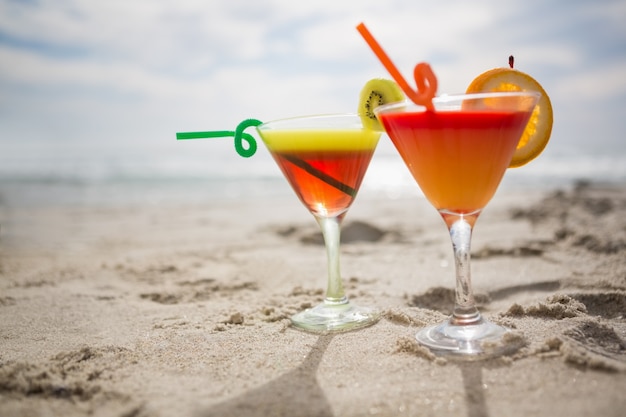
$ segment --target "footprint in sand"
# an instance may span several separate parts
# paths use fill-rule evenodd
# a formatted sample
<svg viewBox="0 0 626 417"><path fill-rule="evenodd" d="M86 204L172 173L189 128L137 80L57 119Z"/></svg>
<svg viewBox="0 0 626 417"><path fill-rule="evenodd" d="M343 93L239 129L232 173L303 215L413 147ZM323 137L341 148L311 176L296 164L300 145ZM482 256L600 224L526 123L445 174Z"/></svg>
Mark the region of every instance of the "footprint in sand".
<svg viewBox="0 0 626 417"><path fill-rule="evenodd" d="M552 224L556 227L554 235L554 242L574 248L583 248L593 253L611 255L626 251L626 224L620 213L626 209L626 200L617 189L612 197L606 196L611 190L597 188L586 182L580 182L570 191L556 191L533 206L526 208L517 208L510 213L513 220L527 220L535 226ZM608 227L614 232L608 234L597 231Z"/></svg>
<svg viewBox="0 0 626 417"><path fill-rule="evenodd" d="M347 244L359 242L379 242L388 233L368 223L359 221L353 221L342 227L341 234L341 244ZM300 237L300 242L307 244L314 244L323 245L324 241L321 232L315 232L317 233L307 235Z"/></svg>
<svg viewBox="0 0 626 417"><path fill-rule="evenodd" d="M423 308L437 311L447 315L452 314L452 310L455 302L455 289L443 287L434 287L429 289L423 294L414 295L409 302L409 306ZM558 281L546 281L536 283L510 286L494 290L487 293L474 293L475 301L478 307L486 306L493 301L505 299L518 293L527 292L549 292L560 288L562 284Z"/></svg>
<svg viewBox="0 0 626 417"><path fill-rule="evenodd" d="M177 284L178 288L173 290L165 291L158 291L140 294L140 298L145 299L161 304L169 305L183 303L190 303L194 302L205 301L217 296L229 296L244 290L254 291L258 290L258 283L246 281L241 283L225 284L218 283L214 278L207 278L193 281L184 281Z"/></svg>
<svg viewBox="0 0 626 417"><path fill-rule="evenodd" d="M609 292L595 293L581 293L569 294L569 296L577 300L585 305L589 315L595 316L599 316L606 319L624 319L626 314L626 292L622 291L607 291Z"/></svg>
<svg viewBox="0 0 626 417"><path fill-rule="evenodd" d="M395 231L385 231L369 223L360 221L353 221L348 223L341 228L341 244L347 244L361 242L366 242L375 243L387 238L396 239L399 237L399 233ZM313 227L300 228L294 225L276 230L277 235L288 238L294 237L302 243L307 244L324 245L324 241L321 232L317 230L310 232Z"/></svg>
<svg viewBox="0 0 626 417"><path fill-rule="evenodd" d="M565 331L559 339L563 343L558 347L567 363L584 368L610 372L626 372L626 341L619 337L615 330L609 326L594 320L587 320Z"/></svg>
<svg viewBox="0 0 626 417"><path fill-rule="evenodd" d="M88 402L98 396L96 403L118 412L117 415L136 415L142 406L137 404L130 396L114 390L114 373L116 369L127 367L133 360L131 351L120 347L110 346L101 348L85 347L78 350L62 352L41 363L13 362L0 364L0 391L11 396L4 397L9 401L22 398L26 400L35 397L47 399L67 399L84 413L84 407L89 407ZM89 415L97 410L89 410Z"/></svg>

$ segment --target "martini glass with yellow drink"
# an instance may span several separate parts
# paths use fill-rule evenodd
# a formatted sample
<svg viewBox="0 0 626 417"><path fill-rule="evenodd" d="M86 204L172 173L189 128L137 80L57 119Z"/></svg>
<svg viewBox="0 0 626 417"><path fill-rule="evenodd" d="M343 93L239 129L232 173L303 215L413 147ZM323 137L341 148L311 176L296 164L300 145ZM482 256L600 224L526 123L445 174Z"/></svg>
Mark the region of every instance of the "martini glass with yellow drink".
<svg viewBox="0 0 626 417"><path fill-rule="evenodd" d="M373 324L381 317L376 310L350 302L344 291L340 270L340 234L341 224L357 194L382 132L373 112L374 107L387 103L400 101L405 97L392 80L374 79L365 84L361 92L358 113L310 116L285 119L261 124L257 128L258 133L288 182L302 203L313 215L320 227L324 238L327 254L328 280L324 300L317 305L294 315L291 319L293 326L312 332L331 332L352 330Z"/></svg>
<svg viewBox="0 0 626 417"><path fill-rule="evenodd" d="M325 115L293 118L261 124L256 129L288 182L302 203L312 214L321 228L325 243L328 261L328 281L324 300L318 305L294 315L291 320L294 326L316 332L349 330L370 325L378 320L379 314L372 308L356 306L348 300L343 287L340 271L340 226L358 191L379 139L381 132L364 128L361 118L355 114L341 115Z"/></svg>
<svg viewBox="0 0 626 417"><path fill-rule="evenodd" d="M443 323L422 329L416 334L417 341L438 354L469 357L497 355L517 350L523 342L523 338L508 336L510 330L484 318L477 309L473 295L470 268L470 247L473 228L482 211L494 195L507 168L521 162L513 157L520 153L518 147L536 110L542 94L536 91L483 91L471 94L434 97L437 81L428 64L417 65L415 72L418 91L412 91L395 67L364 26L360 26L359 30L394 78L413 101L384 105L373 110L425 196L440 214L449 232L454 253L456 276L456 293L454 309L450 318Z"/></svg>
<svg viewBox="0 0 626 417"><path fill-rule="evenodd" d="M357 113L306 116L283 119L264 123L254 119L245 120L233 131L185 132L176 134L178 139L189 139L234 136L236 152L245 157L252 156L256 149L256 143L251 135L243 132L245 128L254 126L281 171L301 202L312 214L320 226L324 238L327 254L328 278L326 292L323 301L317 305L294 315L291 320L294 327L313 332L336 332L356 329L374 324L381 316L376 310L350 302L344 290L340 270L340 235L341 223L356 197L382 132L373 110L376 106L404 100L404 96L395 83L384 79L374 79L366 83L361 92Z"/></svg>

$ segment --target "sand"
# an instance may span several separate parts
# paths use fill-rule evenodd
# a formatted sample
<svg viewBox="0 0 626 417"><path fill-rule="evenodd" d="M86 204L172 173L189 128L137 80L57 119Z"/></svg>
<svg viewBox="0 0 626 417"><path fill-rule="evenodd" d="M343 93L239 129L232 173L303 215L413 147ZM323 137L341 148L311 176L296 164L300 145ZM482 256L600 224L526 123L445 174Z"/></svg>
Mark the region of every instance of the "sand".
<svg viewBox="0 0 626 417"><path fill-rule="evenodd" d="M334 335L315 335L290 328L288 316L321 300L325 283L325 255L316 223L295 198L186 205L21 208L0 210L0 416L367 416L624 416L626 396L626 187L582 184L550 192L510 193L501 190L480 218L474 232L472 273L476 295L482 312L490 319L514 328L526 345L515 354L495 359L459 361L437 357L415 343L414 334L424 326L444 319L452 307L454 276L450 244L443 222L424 199L360 196L345 219L342 268L347 293L353 302L380 307L384 317L373 327Z"/></svg>

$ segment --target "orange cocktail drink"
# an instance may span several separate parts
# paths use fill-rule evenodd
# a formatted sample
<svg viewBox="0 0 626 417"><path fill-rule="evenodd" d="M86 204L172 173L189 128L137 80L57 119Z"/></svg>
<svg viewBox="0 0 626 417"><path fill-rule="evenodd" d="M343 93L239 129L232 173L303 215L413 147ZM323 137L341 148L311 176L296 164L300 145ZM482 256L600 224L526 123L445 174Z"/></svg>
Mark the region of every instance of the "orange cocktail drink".
<svg viewBox="0 0 626 417"><path fill-rule="evenodd" d="M407 166L427 198L436 209L462 214L472 213L485 207L494 194L510 162L519 140L529 118L531 112L514 109L509 111L498 110L410 111L406 104L398 104L379 113L381 121Z"/></svg>
<svg viewBox="0 0 626 417"><path fill-rule="evenodd" d="M417 341L438 354L460 355L460 357L492 356L515 351L524 343L520 338L508 337L510 330L483 318L476 306L472 289L470 264L472 232L477 219L494 194L507 168L524 165L538 155L548 141L552 124L551 104L540 85L528 75L512 70L513 56L509 58L511 70L494 70L477 77L467 90L472 94L436 97L438 80L429 64L421 62L416 65L413 72L416 90L409 84L364 24L359 24L357 29L395 81L411 101L377 107L374 112L388 134L425 196L441 215L449 231L455 259L456 285L454 310L450 318L442 323L422 329L416 335ZM531 89L517 88L516 79Z"/></svg>
<svg viewBox="0 0 626 417"><path fill-rule="evenodd" d="M483 318L475 304L471 287L470 258L470 246L473 227L482 210L493 196L506 170L509 166L519 141L535 107L539 93L522 92L518 93L492 93L445 96L432 99L433 109L407 102L381 106L375 112L401 156L428 200L439 211L449 230L454 252L457 283L455 305L452 316L444 323L421 330L416 336L419 342L440 354L481 355L494 355L517 349L519 345L504 337L509 330Z"/></svg>

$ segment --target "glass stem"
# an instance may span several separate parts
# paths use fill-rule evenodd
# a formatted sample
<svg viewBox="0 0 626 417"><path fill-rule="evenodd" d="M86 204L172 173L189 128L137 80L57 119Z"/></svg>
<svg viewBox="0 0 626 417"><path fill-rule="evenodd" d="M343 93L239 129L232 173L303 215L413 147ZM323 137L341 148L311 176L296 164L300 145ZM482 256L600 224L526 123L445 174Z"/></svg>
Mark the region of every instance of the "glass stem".
<svg viewBox="0 0 626 417"><path fill-rule="evenodd" d="M451 225L449 228L454 253L456 273L456 293L454 310L450 322L454 325L465 325L478 324L482 319L480 313L476 307L472 287L470 265L470 250L473 224L476 218L472 218L469 223L463 216L459 216Z"/></svg>
<svg viewBox="0 0 626 417"><path fill-rule="evenodd" d="M320 226L324 238L328 262L328 284L325 299L325 303L330 304L344 304L348 302L344 292L340 270L340 227L343 219L343 215L332 217L315 216Z"/></svg>

